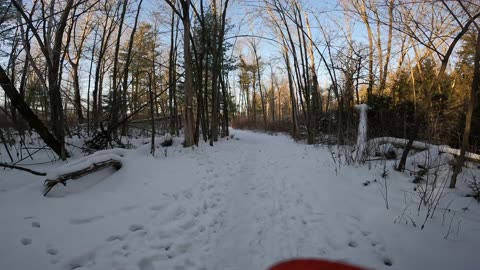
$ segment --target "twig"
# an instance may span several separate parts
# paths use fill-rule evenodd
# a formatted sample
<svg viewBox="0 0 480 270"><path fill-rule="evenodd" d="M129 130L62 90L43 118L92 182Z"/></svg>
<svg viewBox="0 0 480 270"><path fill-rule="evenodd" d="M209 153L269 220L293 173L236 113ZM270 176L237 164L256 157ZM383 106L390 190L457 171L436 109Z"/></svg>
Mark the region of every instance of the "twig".
<svg viewBox="0 0 480 270"><path fill-rule="evenodd" d="M12 165L4 163L0 163L0 167L10 168L11 169L15 169L31 173L32 174L41 176L45 176L48 175L44 172L40 172L36 171L26 168L14 165Z"/></svg>

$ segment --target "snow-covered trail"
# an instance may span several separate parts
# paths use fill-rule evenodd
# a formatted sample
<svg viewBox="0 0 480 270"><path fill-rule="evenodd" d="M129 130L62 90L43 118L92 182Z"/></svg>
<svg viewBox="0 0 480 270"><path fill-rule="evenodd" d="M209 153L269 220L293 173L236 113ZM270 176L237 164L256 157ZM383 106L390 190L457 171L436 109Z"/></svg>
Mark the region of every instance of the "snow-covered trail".
<svg viewBox="0 0 480 270"><path fill-rule="evenodd" d="M237 163L238 170L235 177L225 179L229 187L225 195L228 202L224 210L225 215L221 233L215 237L215 248L211 255L207 269L264 269L273 262L295 257L327 257L361 263L361 256L368 254L370 258L365 261L378 260L371 266L381 267L390 261L384 246L380 245L371 232L360 228L360 210L339 195L352 193L335 185L328 186L329 180L337 181L333 168L328 168L332 160L327 156L310 155L305 146L293 144L285 137L275 138L265 135L245 133L240 135L244 143ZM355 251L360 241L365 242L359 251ZM323 181L325 190L315 190ZM359 258L352 260L355 252Z"/></svg>
<svg viewBox="0 0 480 270"><path fill-rule="evenodd" d="M329 157L310 156L305 146L295 144L287 137L236 131L240 141L218 144L193 166L200 166L206 172L195 176L199 182L173 195L173 201L163 203L165 208L145 226L143 233L151 236L147 242L141 232L113 245L109 245L97 255L94 261L86 263L93 269L105 269L112 259L106 259L107 266L99 262L110 254L120 254L119 262L113 261L115 267L129 265L137 261L140 270L161 269L210 269L214 270L265 269L274 262L293 257L324 257L328 252L331 258L348 260L363 263L357 259L351 260L355 253L360 257L368 253L365 262L377 261L376 266L384 266L384 259L389 260L383 246L375 247L377 239L370 241L363 238L371 232L359 230L358 215L354 205L345 205L345 200L337 195L351 190L337 190L328 186L328 192L316 192L312 188L322 181L335 180L334 170L325 165L332 164ZM131 260L131 251L122 251L124 242L133 243L132 250L147 250L147 255L142 254L137 260ZM363 239L363 252L354 250ZM169 247L159 251L156 247L164 247L167 242Z"/></svg>
<svg viewBox="0 0 480 270"><path fill-rule="evenodd" d="M28 184L0 194L0 215L4 219L0 236L0 269L125 269L152 270L156 269L215 270L266 269L275 262L294 257L312 257L346 261L375 269L467 269L479 260L471 253L479 242L478 236L472 237L474 226L462 225L467 234L452 241L444 241L435 229L419 231L408 225L393 224L393 220L404 210L404 193L392 192L390 210L386 210L378 187L363 187L362 182L379 176L376 169L344 167L337 176L329 152L324 148L297 144L287 137L235 130L237 140L221 141L213 148L206 145L195 149L171 148L166 157L151 158L147 156L149 146L138 149L126 156L128 163L118 172L110 176L111 171L105 171L84 180L105 177L102 181L76 190L67 186L68 195L60 198L42 198L40 191L41 183ZM445 257L438 258L437 253L454 250L458 259L468 263L464 268ZM390 188L397 191L411 186L400 181ZM9 211L9 205L16 203L15 211ZM17 199L32 196L30 200Z"/></svg>

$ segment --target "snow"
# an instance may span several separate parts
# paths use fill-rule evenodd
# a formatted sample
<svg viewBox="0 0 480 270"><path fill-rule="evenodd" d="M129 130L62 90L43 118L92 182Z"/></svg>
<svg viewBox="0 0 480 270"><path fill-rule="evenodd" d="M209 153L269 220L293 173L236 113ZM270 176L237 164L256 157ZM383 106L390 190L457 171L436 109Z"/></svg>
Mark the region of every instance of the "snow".
<svg viewBox="0 0 480 270"><path fill-rule="evenodd" d="M198 147L182 148L180 139L175 137L173 146L164 149L166 154L153 158L149 153L150 145L144 144L133 150L110 150L97 154L96 158L107 155L120 156L124 165L120 170L106 169L54 188L51 193L62 191L63 197L42 197L42 185L45 178L13 170L0 170L0 269L81 269L85 270L124 269L206 269L210 270L265 269L276 262L293 257L313 257L344 261L373 269L476 269L480 263L478 248L480 241L480 205L470 198L463 197L466 179L471 175L479 175L479 170L474 165L462 172L457 190L444 194L436 212L421 230L420 226L425 218L425 206L418 211L418 200L410 175L392 170L394 163L371 163L357 167L343 165L338 172L327 147L302 145L283 135L269 135L247 131L231 130L237 140L222 140L213 147L203 144ZM85 165L91 158L81 158L78 153L65 166L60 162L33 166L34 169L59 173L57 169ZM389 210L385 206L382 182L388 185ZM380 177L385 167L389 172L385 181Z"/></svg>
<svg viewBox="0 0 480 270"><path fill-rule="evenodd" d="M365 104L360 104L355 106L355 108L360 112L359 119L358 132L357 136L356 153L356 163L361 162L365 160L366 151L367 143L367 114L368 106Z"/></svg>

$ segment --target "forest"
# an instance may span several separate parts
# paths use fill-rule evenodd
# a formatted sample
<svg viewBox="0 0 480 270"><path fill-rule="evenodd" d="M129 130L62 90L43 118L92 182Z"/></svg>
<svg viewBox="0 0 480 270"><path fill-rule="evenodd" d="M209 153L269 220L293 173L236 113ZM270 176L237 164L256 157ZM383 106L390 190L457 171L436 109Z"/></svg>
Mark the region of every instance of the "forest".
<svg viewBox="0 0 480 270"><path fill-rule="evenodd" d="M0 0L0 213L0 219L8 220L0 245L0 268L5 269L196 269L262 269L289 258L310 257L341 261L373 269L477 269L480 219L480 2L476 0L41 0ZM65 235L89 234L83 243L77 235L70 244ZM410 241L421 242L416 249L407 251ZM462 259L460 265L446 259L458 255ZM42 238L41 248L33 238ZM436 259L431 252L446 256ZM29 232L33 229L46 230L41 233ZM151 241L141 237L152 234ZM25 252L25 246L36 247Z"/></svg>

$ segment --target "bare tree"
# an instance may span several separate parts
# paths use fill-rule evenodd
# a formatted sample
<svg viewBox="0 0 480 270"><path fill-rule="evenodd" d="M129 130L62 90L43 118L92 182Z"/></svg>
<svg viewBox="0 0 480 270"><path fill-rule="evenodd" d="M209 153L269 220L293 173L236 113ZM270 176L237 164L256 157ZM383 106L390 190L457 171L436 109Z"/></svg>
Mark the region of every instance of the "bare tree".
<svg viewBox="0 0 480 270"><path fill-rule="evenodd" d="M44 29L47 28L48 32L43 34L43 39L32 21L32 17L27 15L22 5L16 0L12 0L12 3L25 22L35 38L44 56L47 69L48 89L48 93L50 101L50 116L53 127L54 134L60 145L60 157L65 160L68 155L65 146L65 124L60 85L61 81L61 62L63 43L63 38L64 34L70 14L74 6L74 0L67 0L61 11L57 12L55 9L56 1L50 2L48 11L42 7L42 16L46 17L49 16L50 20L44 20ZM56 14L59 14L54 25L52 21ZM52 34L50 37L50 31Z"/></svg>
<svg viewBox="0 0 480 270"><path fill-rule="evenodd" d="M75 16L72 16L72 21L70 27L69 34L73 39L73 50L66 51L67 58L72 68L71 73L72 78L73 82L74 94L74 105L79 123L82 123L85 119L82 111L79 74L79 68L80 60L84 51L85 45L87 38L93 30L92 23L92 18L93 12L89 11L87 16L83 23L83 25L79 26L79 21L75 20ZM77 30L80 26L80 35L77 40Z"/></svg>

